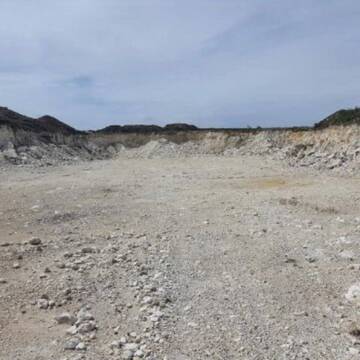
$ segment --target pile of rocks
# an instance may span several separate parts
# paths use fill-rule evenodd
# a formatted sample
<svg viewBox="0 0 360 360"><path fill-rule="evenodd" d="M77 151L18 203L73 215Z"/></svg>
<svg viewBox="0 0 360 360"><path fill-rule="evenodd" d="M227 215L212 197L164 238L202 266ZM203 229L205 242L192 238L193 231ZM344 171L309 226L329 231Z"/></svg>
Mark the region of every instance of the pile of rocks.
<svg viewBox="0 0 360 360"><path fill-rule="evenodd" d="M121 358L126 359L154 358L155 354L161 352L163 342L169 338L170 333L166 328L166 321L170 315L171 305L173 300L171 296L171 281L163 275L169 270L170 265L167 261L167 256L165 251L160 248L153 248L144 236L137 237L143 240L140 246L130 242L127 253L119 255L115 259L121 259L124 263L128 279L128 286L131 290L134 296L135 302L126 304L122 307L130 308L136 311L136 321L139 332L131 331L110 343L110 355L121 355ZM136 256L139 250L144 251L148 254L146 265ZM161 237L165 244L167 240L167 237ZM124 311L120 306L119 312ZM114 332L119 333L116 327ZM159 259L157 254L162 254Z"/></svg>
<svg viewBox="0 0 360 360"><path fill-rule="evenodd" d="M28 165L45 166L72 163L86 160L103 159L112 157L114 154L110 152L106 149L100 148L95 145L90 143L77 147L66 145L47 144L43 143L36 145L15 147L10 141L5 148L0 149L0 164L10 163L16 165Z"/></svg>
<svg viewBox="0 0 360 360"><path fill-rule="evenodd" d="M102 247L81 243L91 241L68 235L62 241L69 247L60 254L52 251L59 248L60 243L45 242L38 237L32 238L26 242L27 249L41 257L47 257L49 253L55 253L56 258L52 260L54 268L42 272L47 276L35 276L39 285L35 285L36 291L46 291L46 294L40 295L37 300L33 301L34 309L50 315L55 319L58 326L64 328L64 334L61 343L66 359L79 359L85 354L89 355L100 354L128 359L154 359L164 351L163 343L171 337L171 331L168 327L173 302L172 283L167 274L170 268L166 248L168 240L166 236L159 236L154 244L145 234L126 233L104 236ZM94 313L105 313L98 309L105 305L113 315L95 319ZM97 237L97 245L102 242ZM104 348L104 338L107 343Z"/></svg>
<svg viewBox="0 0 360 360"><path fill-rule="evenodd" d="M94 316L89 312L90 308L87 306L85 306L74 316L69 313L63 313L59 315L55 318L59 325L70 325L70 327L66 330L66 334L71 337L65 341L64 348L66 350L86 351L89 343L96 338L97 325L95 321Z"/></svg>
<svg viewBox="0 0 360 360"><path fill-rule="evenodd" d="M309 167L313 167L320 170L326 169L330 170L342 168L342 169L347 168L351 170L355 170L359 168L360 162L360 148L356 148L347 150L343 150L332 152L324 152L311 148L310 149L302 148L297 152L295 156L291 156L290 154L297 150L292 148L289 152L284 153L286 154L290 165L294 166Z"/></svg>

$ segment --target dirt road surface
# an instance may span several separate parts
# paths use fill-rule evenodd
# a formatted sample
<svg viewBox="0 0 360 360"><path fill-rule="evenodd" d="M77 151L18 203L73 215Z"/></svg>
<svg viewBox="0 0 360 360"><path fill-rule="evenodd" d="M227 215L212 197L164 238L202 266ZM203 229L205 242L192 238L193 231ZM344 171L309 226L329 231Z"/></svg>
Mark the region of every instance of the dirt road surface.
<svg viewBox="0 0 360 360"><path fill-rule="evenodd" d="M0 360L65 360L156 359L179 360L214 359L360 359L360 178L305 170L295 170L266 157L210 157L175 159L120 159L84 163L66 166L35 168L9 167L0 171Z"/></svg>

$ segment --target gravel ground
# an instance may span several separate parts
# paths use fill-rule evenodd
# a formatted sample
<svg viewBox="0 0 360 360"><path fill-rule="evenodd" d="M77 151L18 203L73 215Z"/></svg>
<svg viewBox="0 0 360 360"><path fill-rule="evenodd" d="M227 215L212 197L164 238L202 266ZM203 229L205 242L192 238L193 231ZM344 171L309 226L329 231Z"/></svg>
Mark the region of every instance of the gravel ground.
<svg viewBox="0 0 360 360"><path fill-rule="evenodd" d="M268 157L244 156L232 158L209 156L183 159L116 159L45 168L7 167L0 171L0 360L65 360L156 359L179 360L213 359L359 359L360 353L360 177L321 172L305 168L296 170Z"/></svg>

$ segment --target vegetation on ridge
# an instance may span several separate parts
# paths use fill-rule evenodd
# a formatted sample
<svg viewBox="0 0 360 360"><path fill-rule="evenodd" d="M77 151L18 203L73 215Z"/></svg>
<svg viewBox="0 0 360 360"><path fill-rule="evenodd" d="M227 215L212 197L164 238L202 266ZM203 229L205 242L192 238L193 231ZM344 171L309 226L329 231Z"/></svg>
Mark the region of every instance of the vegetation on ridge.
<svg viewBox="0 0 360 360"><path fill-rule="evenodd" d="M318 123L314 124L314 128L318 129L321 128L325 128L331 126L343 126L355 124L360 125L360 108L358 107L353 108L355 109L342 109L334 113Z"/></svg>

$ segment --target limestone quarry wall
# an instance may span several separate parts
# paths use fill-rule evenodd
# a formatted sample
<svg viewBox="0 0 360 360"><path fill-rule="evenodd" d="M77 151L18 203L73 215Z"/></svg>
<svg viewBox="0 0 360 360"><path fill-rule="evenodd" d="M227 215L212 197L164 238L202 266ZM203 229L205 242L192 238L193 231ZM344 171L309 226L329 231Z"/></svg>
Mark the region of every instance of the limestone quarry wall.
<svg viewBox="0 0 360 360"><path fill-rule="evenodd" d="M360 128L357 124L348 126L335 126L323 129L293 130L289 129L279 130L207 130L185 131L150 133L115 133L111 134L93 133L77 135L52 134L46 133L41 134L20 130L15 131L7 127L0 127L0 160L19 164L35 162L47 164L51 164L63 161L86 160L115 157L120 154L132 157L174 157L208 155L217 155L234 156L242 154L272 155L281 159L285 159L294 166L324 166L330 169L339 167L351 163L356 169L360 155Z"/></svg>

